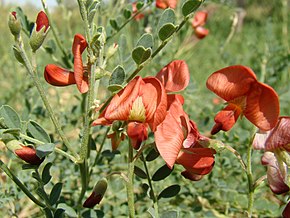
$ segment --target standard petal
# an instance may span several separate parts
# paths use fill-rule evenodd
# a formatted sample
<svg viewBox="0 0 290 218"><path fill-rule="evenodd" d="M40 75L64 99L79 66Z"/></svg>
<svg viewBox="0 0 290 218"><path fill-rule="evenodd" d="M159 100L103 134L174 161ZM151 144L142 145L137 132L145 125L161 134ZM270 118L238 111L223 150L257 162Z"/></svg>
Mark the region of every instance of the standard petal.
<svg viewBox="0 0 290 218"><path fill-rule="evenodd" d="M82 58L82 53L87 46L87 43L85 39L82 35L78 34L76 34L74 38L74 40L72 50L74 57L74 74L76 83L78 88L81 93L85 93L87 92L89 88L88 83L88 77L84 75L84 70Z"/></svg>
<svg viewBox="0 0 290 218"><path fill-rule="evenodd" d="M156 76L161 82L164 85L166 92L175 92L183 90L187 87L189 83L190 75L188 67L185 61L181 60L175 60L170 63L161 69Z"/></svg>
<svg viewBox="0 0 290 218"><path fill-rule="evenodd" d="M165 119L157 128L154 135L157 148L161 156L165 161L168 166L172 169L173 166L177 158L179 152L182 147L183 139L184 141L184 136L182 128L180 124L173 115L169 112L168 111Z"/></svg>
<svg viewBox="0 0 290 218"><path fill-rule="evenodd" d="M247 119L259 128L264 131L270 130L270 129L274 128L278 121L279 113L279 101L277 93L275 92L273 88L265 84L261 83L256 83L252 85L252 86L247 97L246 109L243 112Z"/></svg>
<svg viewBox="0 0 290 218"><path fill-rule="evenodd" d="M146 89L140 90L143 95L143 99L146 110L147 122L149 123L150 127L153 132L155 131L157 126L165 119L167 108L167 96L164 88L160 81L154 77L147 77L143 79L143 80L148 87L148 85L146 84L150 84L151 90L155 92L157 94L155 99L153 99L149 96L153 95L147 92L151 92ZM149 111L151 111L154 107L155 103L152 102L155 101L156 105L154 113L150 116L148 115L150 115Z"/></svg>
<svg viewBox="0 0 290 218"><path fill-rule="evenodd" d="M44 73L45 80L50 84L56 86L65 86L73 84L77 83L76 82L74 78L74 73L68 70L62 68L56 65L52 64L48 64L45 68Z"/></svg>
<svg viewBox="0 0 290 218"><path fill-rule="evenodd" d="M139 95L140 85L144 83L141 77L139 75L132 80L131 80L125 88L120 91L114 96L109 104L106 109L105 116L104 114L105 119L112 121L117 120L127 120L129 117L130 111L132 107L133 103L137 98Z"/></svg>
<svg viewBox="0 0 290 218"><path fill-rule="evenodd" d="M222 69L213 73L208 79L206 83L207 88L209 89L222 98L227 101L233 100L244 95L250 90L252 83L258 82L257 81L256 77L253 71L249 68L244 66L238 65L234 66L230 66Z"/></svg>

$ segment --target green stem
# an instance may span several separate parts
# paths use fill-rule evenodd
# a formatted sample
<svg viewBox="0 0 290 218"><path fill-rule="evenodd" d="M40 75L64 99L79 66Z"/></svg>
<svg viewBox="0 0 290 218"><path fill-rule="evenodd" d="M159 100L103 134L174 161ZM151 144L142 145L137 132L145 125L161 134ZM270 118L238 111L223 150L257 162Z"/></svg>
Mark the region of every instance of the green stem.
<svg viewBox="0 0 290 218"><path fill-rule="evenodd" d="M146 162L146 159L145 161L144 156L142 152L142 158L141 158L143 162L145 170L147 177L148 182L150 189L150 191L153 197L153 202L155 213L155 218L159 218L158 202L158 200L155 194L152 183L150 175L148 169Z"/></svg>
<svg viewBox="0 0 290 218"><path fill-rule="evenodd" d="M256 128L254 127L251 135L252 137L248 145L247 152L247 171L248 187L249 191L248 196L248 206L247 210L248 216L249 218L252 217L252 213L254 201L254 187L252 171L252 164L251 160L252 156L252 144L256 130Z"/></svg>
<svg viewBox="0 0 290 218"><path fill-rule="evenodd" d="M45 4L44 0L41 0L43 8L49 20L50 24L50 29L51 29L55 40L64 57L65 57L65 60L69 60L68 54L67 53L64 48L62 43L61 42L59 38L59 34L57 30L54 25L49 12ZM70 66L67 67L72 67L72 65L70 61L69 61L64 62Z"/></svg>
<svg viewBox="0 0 290 218"><path fill-rule="evenodd" d="M235 150L235 149L228 145L224 144L224 147L229 151L235 155L240 162L241 165L243 170L247 172L247 165L246 165L238 151Z"/></svg>
<svg viewBox="0 0 290 218"><path fill-rule="evenodd" d="M24 64L38 91L42 100L54 125L57 131L63 142L70 152L76 157L78 157L78 155L70 144L65 135L59 123L54 114L54 112L52 109L46 96L46 94L40 82L38 77L34 71L32 66L23 47L21 42L19 41L16 45L24 62Z"/></svg>
<svg viewBox="0 0 290 218"><path fill-rule="evenodd" d="M43 208L47 207L46 206L44 203L35 198L22 182L17 178L4 163L0 160L0 166L1 170L6 173L7 176L11 178L16 185L24 192L27 196L28 197L37 205Z"/></svg>
<svg viewBox="0 0 290 218"><path fill-rule="evenodd" d="M56 147L54 148L55 152L56 152L64 156L69 159L73 162L75 163L77 162L76 158L64 151ZM24 134L20 133L20 136L21 138L36 144L44 144L46 143L39 140L35 139Z"/></svg>
<svg viewBox="0 0 290 218"><path fill-rule="evenodd" d="M151 2L148 4L140 10L138 11L130 18L119 27L117 31L116 31L111 35L107 37L106 41L110 40L112 38L116 35L129 23L137 16L141 13L153 3Z"/></svg>
<svg viewBox="0 0 290 218"><path fill-rule="evenodd" d="M129 142L128 161L128 181L126 182L127 196L128 200L129 216L130 218L134 218L135 217L135 213L134 196L134 186L133 182L134 176L134 169L133 152L133 148Z"/></svg>

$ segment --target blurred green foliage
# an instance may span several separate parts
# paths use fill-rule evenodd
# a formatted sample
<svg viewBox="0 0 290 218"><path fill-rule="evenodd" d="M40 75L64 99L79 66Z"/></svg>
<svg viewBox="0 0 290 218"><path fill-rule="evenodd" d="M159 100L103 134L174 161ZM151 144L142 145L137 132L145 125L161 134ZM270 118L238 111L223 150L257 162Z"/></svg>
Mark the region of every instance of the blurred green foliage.
<svg viewBox="0 0 290 218"><path fill-rule="evenodd" d="M188 64L191 74L190 86L184 91L185 99L185 109L198 126L202 133L208 134L213 124L213 116L224 106L213 104L214 95L205 88L205 81L212 72L229 65L241 64L251 67L259 78L276 89L280 97L281 115L289 115L290 98L289 43L290 36L284 29L289 26L290 14L286 12L288 23L285 23L285 11L281 1L262 0L240 1L213 0L205 2L201 9L209 12L207 27L211 33L204 39L199 41L194 37L190 22L179 34L141 73L141 75L155 75L161 68L174 59L184 59ZM177 165L170 176L161 181L152 182L157 196L164 188L178 183L182 188L177 196L169 199L161 197L159 204L161 212L174 210L182 217L245 217L244 212L247 206L247 179L237 159L230 152L224 151L216 155L216 162L212 173L196 183L189 181L180 176L181 169ZM36 119L53 137L55 131L25 69L15 61L12 49L13 39L9 32L6 20L0 21L0 70L1 80L0 105L9 104L21 115L22 120ZM56 112L68 136L76 146L82 120L78 115L83 108L75 87L55 88L44 83L51 104L57 108ZM116 53L117 58L110 59L107 69L111 71L119 64L124 64L126 73L132 71L130 53L143 33L146 26L146 32L151 32L156 36L157 32L156 25L162 11L158 11L139 21L134 21L108 41L108 46L117 43L127 49L128 53ZM0 213L2 217L41 217L42 213L20 192L10 179L0 173ZM84 211L83 217L126 217L127 211L126 189L118 176L110 177L108 190L101 204L97 209ZM79 184L72 183L79 175L73 164L62 157L52 154L45 161L54 163L51 168L52 182L46 188L50 191L56 182L63 182L62 195L59 202L77 199ZM65 48L70 51L74 33L84 33L77 5L72 4L68 7L64 2L57 7L50 10ZM122 143L119 149L122 155L110 152L110 140L106 141L105 148L93 169L91 187L102 177L113 171L120 171L126 169L126 142ZM274 196L265 182L255 191L254 217L278 217L281 213L280 205L286 200L281 196ZM246 148L250 135L250 123L244 119L239 121L229 133L220 133L217 138L237 149L245 159ZM134 190L138 217L149 217L148 209L152 206L145 180L137 176ZM1 156L31 190L35 189L30 170L20 170L16 158L0 147ZM97 11L96 25L109 26L109 18L120 20L118 16L122 1L109 1L107 10ZM56 62L62 63L60 50L56 49L52 56L42 50L38 52L39 72L41 78L45 64ZM260 162L261 153L255 150L252 161L255 181L266 173ZM147 163L151 177L164 163L159 159ZM29 20L33 21L38 10L30 6L21 7ZM100 142L104 136L106 130L102 127L94 128L93 141ZM12 5L1 5L0 12L3 18L8 17L8 13L16 8ZM105 79L100 87L103 91L98 98L103 99L108 94L105 88L109 82ZM50 32L43 47L49 46L52 36ZM235 16L239 17L238 25L232 26ZM94 148L100 145L92 142L92 153L96 152ZM63 168L55 167L58 165L67 166ZM138 166L143 169L141 161ZM111 27L107 27L108 35ZM228 38L232 30L233 36ZM158 40L154 38L155 45Z"/></svg>

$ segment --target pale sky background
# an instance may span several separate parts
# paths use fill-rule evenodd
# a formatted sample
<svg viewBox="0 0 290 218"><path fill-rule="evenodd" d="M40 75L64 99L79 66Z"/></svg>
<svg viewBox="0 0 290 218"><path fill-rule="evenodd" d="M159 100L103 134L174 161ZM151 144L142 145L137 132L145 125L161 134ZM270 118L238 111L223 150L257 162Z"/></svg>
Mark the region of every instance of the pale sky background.
<svg viewBox="0 0 290 218"><path fill-rule="evenodd" d="M13 3L19 5L20 5L30 2L28 3L36 4L34 5L40 8L42 7L41 0L2 0L2 2L7 3ZM46 5L47 3L48 7L52 7L56 5L56 3L57 5L56 0L46 0Z"/></svg>

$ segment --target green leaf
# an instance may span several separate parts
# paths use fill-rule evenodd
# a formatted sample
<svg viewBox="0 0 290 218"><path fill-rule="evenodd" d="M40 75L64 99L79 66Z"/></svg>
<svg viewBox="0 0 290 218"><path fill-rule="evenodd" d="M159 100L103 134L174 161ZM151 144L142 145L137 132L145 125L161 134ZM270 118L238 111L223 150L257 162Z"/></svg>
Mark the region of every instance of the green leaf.
<svg viewBox="0 0 290 218"><path fill-rule="evenodd" d="M20 129L18 128L11 128L9 129L0 129L0 136L1 138L3 134L10 134L16 137L19 136L20 132Z"/></svg>
<svg viewBox="0 0 290 218"><path fill-rule="evenodd" d="M185 2L182 6L182 13L184 17L185 15L185 17L192 13L196 10L197 10L200 5L201 5L202 1L203 0L189 0Z"/></svg>
<svg viewBox="0 0 290 218"><path fill-rule="evenodd" d="M146 33L144 34L143 34L139 40L138 39L137 46L143 46L145 48L153 48L153 38L152 34Z"/></svg>
<svg viewBox="0 0 290 218"><path fill-rule="evenodd" d="M62 183L58 182L60 183L56 183L53 187L50 194L49 199L50 203L52 204L50 205L54 205L58 200L60 196L62 188Z"/></svg>
<svg viewBox="0 0 290 218"><path fill-rule="evenodd" d="M164 41L170 37L175 31L176 30L176 26L170 23L164 25L159 29L158 34L159 38L163 41Z"/></svg>
<svg viewBox="0 0 290 218"><path fill-rule="evenodd" d="M110 91L113 92L117 92L122 89L123 89L123 86L122 85L112 84L114 85L110 85L106 88Z"/></svg>
<svg viewBox="0 0 290 218"><path fill-rule="evenodd" d="M140 1L138 2L137 2L136 6L137 10L139 10L144 6L144 2Z"/></svg>
<svg viewBox="0 0 290 218"><path fill-rule="evenodd" d="M123 16L127 19L129 19L131 17L132 13L129 9L124 9L123 14Z"/></svg>
<svg viewBox="0 0 290 218"><path fill-rule="evenodd" d="M170 23L173 24L175 23L175 18L176 18L174 10L173 10L169 8L165 10L162 14L159 20L158 24L158 28L157 28L158 30L163 26L166 24Z"/></svg>
<svg viewBox="0 0 290 218"><path fill-rule="evenodd" d="M48 144L43 144L36 147L36 155L40 158L42 158L53 152L55 147L55 144L51 143L46 143Z"/></svg>
<svg viewBox="0 0 290 218"><path fill-rule="evenodd" d="M179 185L172 185L170 186L165 189L159 194L158 199L163 198L170 198L175 196L179 193L180 189L181 189Z"/></svg>
<svg viewBox="0 0 290 218"><path fill-rule="evenodd" d="M42 181L45 186L49 181L50 181L52 177L50 173L50 169L52 165L52 163L50 162L46 164L42 172Z"/></svg>
<svg viewBox="0 0 290 218"><path fill-rule="evenodd" d="M143 46L139 46L135 48L132 52L132 57L136 64L139 65L141 64L150 58L152 50L149 48L145 49Z"/></svg>
<svg viewBox="0 0 290 218"><path fill-rule="evenodd" d="M110 21L109 21L111 26L112 26L113 29L118 30L119 30L119 27L117 21L114 19L110 19Z"/></svg>
<svg viewBox="0 0 290 218"><path fill-rule="evenodd" d="M45 217L48 218L53 218L52 213L52 211L48 208L44 208L43 211L44 209Z"/></svg>
<svg viewBox="0 0 290 218"><path fill-rule="evenodd" d="M0 109L0 117L4 118L4 124L9 128L13 128L17 129L17 128L21 129L21 121L18 114L17 113L14 109L7 105L3 105Z"/></svg>
<svg viewBox="0 0 290 218"><path fill-rule="evenodd" d="M113 71L109 81L109 85L119 85L123 84L123 83L125 80L125 76L126 76L124 68L122 66L118 65Z"/></svg>
<svg viewBox="0 0 290 218"><path fill-rule="evenodd" d="M170 175L173 170L173 169L168 168L168 167L166 164L161 167L153 174L152 179L154 181L159 181L164 179L168 176Z"/></svg>
<svg viewBox="0 0 290 218"><path fill-rule="evenodd" d="M64 214L65 210L61 208L57 209L54 213L54 218L63 218L64 216Z"/></svg>
<svg viewBox="0 0 290 218"><path fill-rule="evenodd" d="M27 126L28 133L34 138L46 143L50 143L51 141L50 137L46 131L40 126L41 125L36 122L31 120L30 120Z"/></svg>
<svg viewBox="0 0 290 218"><path fill-rule="evenodd" d="M134 166L134 173L139 177L143 179L146 179L147 178L147 174L140 168L136 166Z"/></svg>
<svg viewBox="0 0 290 218"><path fill-rule="evenodd" d="M179 212L175 211L171 210L173 211L166 211L161 214L160 218L178 218L179 216L178 217L178 213Z"/></svg>
<svg viewBox="0 0 290 218"><path fill-rule="evenodd" d="M78 216L74 209L66 204L65 203L61 203L59 204L58 204L57 208L60 209L64 209L67 216L69 216L71 218L77 218Z"/></svg>
<svg viewBox="0 0 290 218"><path fill-rule="evenodd" d="M154 160L158 157L159 157L160 154L159 153L155 148L152 148L149 152L146 157L146 161L148 161L149 162Z"/></svg>

